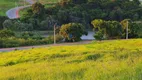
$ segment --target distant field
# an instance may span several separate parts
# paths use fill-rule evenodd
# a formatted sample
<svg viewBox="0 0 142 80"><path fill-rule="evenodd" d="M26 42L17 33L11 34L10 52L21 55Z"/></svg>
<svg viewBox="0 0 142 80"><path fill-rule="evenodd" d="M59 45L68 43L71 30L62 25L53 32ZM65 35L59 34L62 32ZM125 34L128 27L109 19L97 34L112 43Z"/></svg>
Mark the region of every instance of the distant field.
<svg viewBox="0 0 142 80"><path fill-rule="evenodd" d="M6 15L6 11L12 8L13 8L18 5L19 6L23 6L24 4L24 0L0 0L0 15L4 15L5 16ZM55 3L59 1L60 0L39 0L40 2L44 4L51 3ZM33 0L35 1L37 0ZM27 4L26 2L25 4ZM46 6L48 6L47 4ZM16 2L16 3L15 4L15 2Z"/></svg>
<svg viewBox="0 0 142 80"><path fill-rule="evenodd" d="M36 48L34 49L17 51L7 52L0 53L0 80L142 80L142 39L133 39L131 40L118 40L106 41L94 42L90 44L83 45L65 46L55 46L44 48Z"/></svg>
<svg viewBox="0 0 142 80"><path fill-rule="evenodd" d="M23 0L0 0L0 15L6 15L6 11L18 5L18 6L23 5L24 5ZM16 4L14 3L17 2Z"/></svg>

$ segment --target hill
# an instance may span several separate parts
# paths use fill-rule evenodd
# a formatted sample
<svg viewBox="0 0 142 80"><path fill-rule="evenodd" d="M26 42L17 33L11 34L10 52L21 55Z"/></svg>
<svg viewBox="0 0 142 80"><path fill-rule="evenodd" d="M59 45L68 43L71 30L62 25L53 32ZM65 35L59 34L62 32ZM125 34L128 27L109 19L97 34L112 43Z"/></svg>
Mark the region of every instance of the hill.
<svg viewBox="0 0 142 80"><path fill-rule="evenodd" d="M85 45L64 46L56 46L44 48L38 48L27 50L19 50L11 52L6 52L0 53L0 80L133 80L141 80L142 78L142 67L142 39L134 39L130 40L122 40L102 41L98 42L94 41L93 43Z"/></svg>
<svg viewBox="0 0 142 80"><path fill-rule="evenodd" d="M0 0L0 16L6 16L6 11L12 8L19 6L24 6L24 4L27 5L29 4L23 1L25 0ZM51 3L55 3L59 1L57 0L40 0L38 1L44 4ZM37 0L32 0L35 1Z"/></svg>
<svg viewBox="0 0 142 80"><path fill-rule="evenodd" d="M6 15L6 11L10 9L16 7L14 6L18 6L23 5L23 0L0 0L0 15L5 16ZM16 2L17 2L17 3L16 4Z"/></svg>

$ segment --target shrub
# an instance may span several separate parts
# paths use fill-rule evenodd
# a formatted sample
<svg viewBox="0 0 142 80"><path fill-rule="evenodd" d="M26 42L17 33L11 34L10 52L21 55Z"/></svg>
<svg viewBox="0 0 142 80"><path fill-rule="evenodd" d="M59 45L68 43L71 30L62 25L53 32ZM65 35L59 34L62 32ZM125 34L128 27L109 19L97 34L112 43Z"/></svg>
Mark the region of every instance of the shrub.
<svg viewBox="0 0 142 80"><path fill-rule="evenodd" d="M94 38L97 40L103 40L104 39L103 36L104 36L102 31L99 31L95 33Z"/></svg>
<svg viewBox="0 0 142 80"><path fill-rule="evenodd" d="M0 30L0 38L9 37L15 36L14 32L10 30L4 29L2 30Z"/></svg>
<svg viewBox="0 0 142 80"><path fill-rule="evenodd" d="M38 34L34 34L33 32L25 32L21 34L20 37L21 38L27 39L32 38L33 39L40 40L44 37L42 37Z"/></svg>
<svg viewBox="0 0 142 80"><path fill-rule="evenodd" d="M59 34L56 34L56 42L62 42L63 41L63 37ZM49 42L49 43L53 43L54 41L54 36L48 36L50 37L46 38Z"/></svg>
<svg viewBox="0 0 142 80"><path fill-rule="evenodd" d="M70 24L65 24L61 26L60 33L65 39L65 41L69 42L67 41L71 42L78 41L82 39L80 37L85 34L87 34L87 32L85 32L84 26L82 24L78 23L68 23Z"/></svg>
<svg viewBox="0 0 142 80"><path fill-rule="evenodd" d="M18 40L14 38L7 38L9 39L4 39L3 43L3 47L7 47L5 48L12 47L16 47L20 46L19 40Z"/></svg>

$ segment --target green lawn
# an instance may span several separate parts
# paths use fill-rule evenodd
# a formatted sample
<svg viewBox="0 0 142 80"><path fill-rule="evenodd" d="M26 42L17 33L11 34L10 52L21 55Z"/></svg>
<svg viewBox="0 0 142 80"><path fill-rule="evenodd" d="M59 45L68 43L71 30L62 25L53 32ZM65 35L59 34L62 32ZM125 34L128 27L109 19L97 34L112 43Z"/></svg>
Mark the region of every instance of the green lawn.
<svg viewBox="0 0 142 80"><path fill-rule="evenodd" d="M95 41L92 43L84 45L61 46L55 46L44 48L35 48L35 49L7 52L0 53L0 80L142 80L142 39L134 39L130 40L114 40L97 42Z"/></svg>

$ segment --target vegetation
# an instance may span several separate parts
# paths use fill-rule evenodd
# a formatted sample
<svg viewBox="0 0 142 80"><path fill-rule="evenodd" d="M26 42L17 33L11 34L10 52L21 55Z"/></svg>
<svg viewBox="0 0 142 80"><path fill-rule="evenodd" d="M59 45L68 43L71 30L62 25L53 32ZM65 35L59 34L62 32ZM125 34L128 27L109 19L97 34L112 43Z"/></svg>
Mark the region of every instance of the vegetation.
<svg viewBox="0 0 142 80"><path fill-rule="evenodd" d="M3 29L3 25L4 21L8 18L4 16L0 16L0 30Z"/></svg>
<svg viewBox="0 0 142 80"><path fill-rule="evenodd" d="M66 39L64 40L68 42L69 41L73 42L82 40L81 39L81 36L86 34L87 36L87 32L85 30L83 25L78 23L70 23L68 24L62 25L60 30L60 34Z"/></svg>
<svg viewBox="0 0 142 80"><path fill-rule="evenodd" d="M91 22L94 27L94 28L96 32L96 35L95 33L94 37L99 40L106 39L118 39L125 38L126 35L127 25L128 27L129 31L128 29L129 38L141 38L141 34L140 30L142 29L142 23L132 22L131 20L127 19L124 20L120 22L116 21L107 21L99 19L96 19Z"/></svg>
<svg viewBox="0 0 142 80"><path fill-rule="evenodd" d="M53 43L54 39L54 37L53 36L49 36L45 38L46 37L41 37L41 36L37 34L33 34L32 32L25 32L18 35L16 35L13 31L4 29L5 30L0 30L0 48L16 47L23 46L27 46L38 45L45 44L49 44ZM62 36L58 35L56 35L56 42L61 42L63 40Z"/></svg>
<svg viewBox="0 0 142 80"><path fill-rule="evenodd" d="M15 7L16 6L24 6L24 4L28 5L28 3L26 3L22 0L0 0L0 16L6 16L6 11L10 9ZM39 2L41 2L43 4L56 3L60 0L49 0L51 1L47 0L39 0ZM37 0L32 0L35 1ZM16 5L15 3L16 1Z"/></svg>
<svg viewBox="0 0 142 80"><path fill-rule="evenodd" d="M0 0L0 16L6 16L6 11L10 9L15 7L15 1L17 2L17 5L24 5L22 4L21 3L22 0L4 0Z"/></svg>
<svg viewBox="0 0 142 80"><path fill-rule="evenodd" d="M141 76L142 72L142 59L142 45L142 40L140 39L134 39L130 40L118 40L108 41L94 42L90 44L85 45L67 46L58 46L43 48L39 48L27 50L18 50L10 52L4 52L0 53L0 79L3 80L8 80L12 79L17 80L38 80L36 79L45 80L74 80L72 79L79 80L128 80L132 80L130 79L137 80L141 80L142 78Z"/></svg>
<svg viewBox="0 0 142 80"><path fill-rule="evenodd" d="M25 24L30 24L33 28L35 30L47 30L52 29L53 26L56 22L60 26L64 24L73 23L80 23L84 25L87 29L92 29L91 24L91 22L95 19L100 19L108 21L109 20L121 21L125 19L130 19L134 21L142 20L142 7L140 6L140 2L137 0L130 1L130 0L110 0L106 1L102 0L77 0L79 1L73 0L62 0L54 6L48 7L43 6L42 4L38 3L33 4L33 6L23 13L22 17L20 19L20 23ZM14 21L13 24L14 24L18 21Z"/></svg>
<svg viewBox="0 0 142 80"><path fill-rule="evenodd" d="M15 35L14 32L11 31L11 30L3 29L5 30L0 30L0 38L4 38L7 37L5 38L9 37L13 37Z"/></svg>

